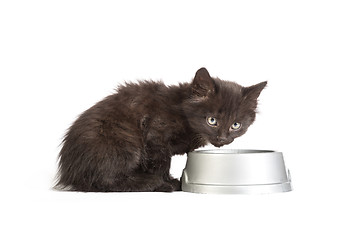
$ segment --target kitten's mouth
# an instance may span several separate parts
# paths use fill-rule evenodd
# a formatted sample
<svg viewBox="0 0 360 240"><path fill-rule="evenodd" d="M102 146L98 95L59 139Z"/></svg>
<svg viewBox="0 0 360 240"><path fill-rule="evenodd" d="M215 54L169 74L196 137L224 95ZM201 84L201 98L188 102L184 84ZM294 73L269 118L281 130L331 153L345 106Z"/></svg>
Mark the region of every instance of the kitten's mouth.
<svg viewBox="0 0 360 240"><path fill-rule="evenodd" d="M215 143L217 144L213 144L214 146L219 148L220 147L224 146L226 144Z"/></svg>
<svg viewBox="0 0 360 240"><path fill-rule="evenodd" d="M210 143L216 147L218 147L218 148L223 146L227 144L225 143L216 142L212 142Z"/></svg>
<svg viewBox="0 0 360 240"><path fill-rule="evenodd" d="M232 143L232 139L231 141L210 141L210 143L216 147L218 147L218 148L228 144Z"/></svg>

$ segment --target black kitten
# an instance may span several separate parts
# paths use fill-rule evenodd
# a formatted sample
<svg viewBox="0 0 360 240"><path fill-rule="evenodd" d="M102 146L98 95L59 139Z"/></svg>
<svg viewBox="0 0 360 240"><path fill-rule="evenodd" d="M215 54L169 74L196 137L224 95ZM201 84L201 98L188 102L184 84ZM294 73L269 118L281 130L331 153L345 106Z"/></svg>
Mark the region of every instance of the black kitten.
<svg viewBox="0 0 360 240"><path fill-rule="evenodd" d="M250 87L243 87L233 82L224 81L211 77L205 68L200 68L191 83L185 83L178 86L167 86L160 82L144 81L137 84L127 84L118 88L116 93L107 97L83 113L72 125L65 136L59 158L59 167L57 188L79 191L97 191L101 192L116 191L172 191L181 190L180 181L170 176L169 172L171 156L178 154L183 154L210 143L217 147L231 143L235 138L244 134L255 119L257 103L257 98L267 83L263 82Z"/></svg>

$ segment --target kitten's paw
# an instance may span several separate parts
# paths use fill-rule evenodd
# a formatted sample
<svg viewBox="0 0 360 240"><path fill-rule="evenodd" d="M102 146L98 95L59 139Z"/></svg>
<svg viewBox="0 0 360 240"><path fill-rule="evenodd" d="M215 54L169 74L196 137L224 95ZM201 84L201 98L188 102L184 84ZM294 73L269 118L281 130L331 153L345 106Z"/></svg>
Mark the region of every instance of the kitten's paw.
<svg viewBox="0 0 360 240"><path fill-rule="evenodd" d="M173 192L174 190L173 186L169 183L165 182L164 183L153 191L158 192Z"/></svg>
<svg viewBox="0 0 360 240"><path fill-rule="evenodd" d="M181 182L177 179L172 179L170 182L171 186L173 187L173 191L179 191L183 190L181 188Z"/></svg>
<svg viewBox="0 0 360 240"><path fill-rule="evenodd" d="M177 179L172 179L169 181L165 182L159 187L154 190L154 191L159 192L166 192L181 191L181 182Z"/></svg>

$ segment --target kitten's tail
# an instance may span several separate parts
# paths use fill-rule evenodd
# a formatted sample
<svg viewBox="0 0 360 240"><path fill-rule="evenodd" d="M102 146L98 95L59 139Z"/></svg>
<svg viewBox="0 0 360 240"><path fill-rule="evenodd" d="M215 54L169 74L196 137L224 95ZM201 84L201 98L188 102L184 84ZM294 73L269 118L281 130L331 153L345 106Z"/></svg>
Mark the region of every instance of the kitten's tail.
<svg viewBox="0 0 360 240"><path fill-rule="evenodd" d="M73 187L70 185L64 184L61 180L61 176L60 169L58 169L56 174L53 180L53 181L52 185L51 190L58 191L74 191Z"/></svg>

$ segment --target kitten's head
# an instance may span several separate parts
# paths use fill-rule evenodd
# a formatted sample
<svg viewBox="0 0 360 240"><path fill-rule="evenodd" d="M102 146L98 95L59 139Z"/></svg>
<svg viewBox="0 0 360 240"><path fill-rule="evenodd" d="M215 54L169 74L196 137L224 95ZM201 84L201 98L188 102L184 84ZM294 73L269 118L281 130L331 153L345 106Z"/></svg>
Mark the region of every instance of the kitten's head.
<svg viewBox="0 0 360 240"><path fill-rule="evenodd" d="M205 68L201 68L197 72L193 81L190 86L191 89L190 98L185 101L183 108L191 128L203 138L206 142L210 142L214 146L219 147L231 143L236 138L244 134L248 128L255 120L257 103L257 98L268 82L262 82L256 85L249 87L243 87L233 82L225 81L211 77Z"/></svg>

